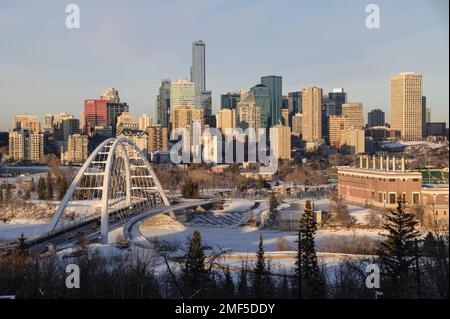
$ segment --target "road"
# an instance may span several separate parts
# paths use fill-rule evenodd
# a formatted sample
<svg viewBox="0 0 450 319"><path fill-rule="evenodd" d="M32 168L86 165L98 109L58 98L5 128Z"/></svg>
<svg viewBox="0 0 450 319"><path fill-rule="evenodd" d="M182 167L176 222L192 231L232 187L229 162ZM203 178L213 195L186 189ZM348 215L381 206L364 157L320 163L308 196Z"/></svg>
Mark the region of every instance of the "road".
<svg viewBox="0 0 450 319"><path fill-rule="evenodd" d="M61 231L51 234L47 234L38 238L31 240L27 243L29 252L37 254L47 252L49 247L58 248L62 248L83 242L88 242L95 241L100 235L100 217L99 217ZM144 212L133 211L133 207L137 207L137 203L110 213L109 222L109 230L111 231L124 225L125 238L129 238L131 233L127 232L135 223L145 218L172 211L176 211L213 203L219 201L216 199L206 199L204 200L193 200L186 201L169 206L160 206Z"/></svg>

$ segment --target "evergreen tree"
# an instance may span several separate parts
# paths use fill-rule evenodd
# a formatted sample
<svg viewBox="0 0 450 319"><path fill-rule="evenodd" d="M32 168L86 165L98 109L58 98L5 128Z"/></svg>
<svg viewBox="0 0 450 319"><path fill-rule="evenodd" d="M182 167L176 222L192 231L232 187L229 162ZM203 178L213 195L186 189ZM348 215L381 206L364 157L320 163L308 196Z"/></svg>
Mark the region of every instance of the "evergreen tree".
<svg viewBox="0 0 450 319"><path fill-rule="evenodd" d="M325 291L325 282L318 265L316 252L315 249L315 235L317 228L313 215L311 202L307 200L306 206L301 218L297 241L298 247L297 259L295 263L296 268L295 268L297 280L296 286L297 286L299 298L319 298L324 297Z"/></svg>
<svg viewBox="0 0 450 319"><path fill-rule="evenodd" d="M188 252L185 261L183 269L182 278L187 298L199 298L207 296L207 292L210 284L210 280L208 272L205 267L205 258L204 249L202 245L200 232L196 231L195 230L189 242Z"/></svg>
<svg viewBox="0 0 450 319"><path fill-rule="evenodd" d="M416 291L413 286L414 277L417 281L417 277L419 269L416 269L416 276L412 276L412 270L416 264L419 253L419 248L417 242L420 234L416 229L418 222L415 216L414 212L404 210L402 202L400 200L396 210L388 212L385 216L385 223L383 227L385 234L383 234L385 240L381 242L379 253L379 258L387 284L388 288L385 294L392 294L392 297L406 297L411 296L412 290Z"/></svg>
<svg viewBox="0 0 450 319"><path fill-rule="evenodd" d="M38 181L38 190L37 188L38 198L40 200L44 200L46 196L46 190L45 179L42 177L40 177Z"/></svg>
<svg viewBox="0 0 450 319"><path fill-rule="evenodd" d="M262 236L261 234L260 237L257 254L257 259L253 271L253 279L252 283L253 297L259 299L264 298L265 294L265 288L264 283L267 271L266 266L265 258L264 253L265 255Z"/></svg>
<svg viewBox="0 0 450 319"><path fill-rule="evenodd" d="M240 272L240 276L237 291L237 297L240 299L244 299L249 297L249 291L247 275L247 264L243 262L242 261Z"/></svg>
<svg viewBox="0 0 450 319"><path fill-rule="evenodd" d="M193 181L189 179L183 184L182 189L182 197L187 198L197 198L197 197L199 193L199 189L198 184L193 182Z"/></svg>
<svg viewBox="0 0 450 319"><path fill-rule="evenodd" d="M3 189L0 189L0 203L3 202L4 198L3 191Z"/></svg>
<svg viewBox="0 0 450 319"><path fill-rule="evenodd" d="M26 236L25 238L24 233L21 233L21 235L18 239L17 242L18 240L18 248L21 253L25 252L26 246Z"/></svg>
<svg viewBox="0 0 450 319"><path fill-rule="evenodd" d="M67 191L68 187L66 179L62 176L59 176L57 180L58 190L58 200L62 200L64 196Z"/></svg>
<svg viewBox="0 0 450 319"><path fill-rule="evenodd" d="M53 184L52 177L50 172L49 171L47 175L46 188L46 199L49 200L53 200Z"/></svg>
<svg viewBox="0 0 450 319"><path fill-rule="evenodd" d="M233 279L231 275L230 269L228 265L225 269L224 279L223 292L225 298L234 298L235 294L235 289Z"/></svg>

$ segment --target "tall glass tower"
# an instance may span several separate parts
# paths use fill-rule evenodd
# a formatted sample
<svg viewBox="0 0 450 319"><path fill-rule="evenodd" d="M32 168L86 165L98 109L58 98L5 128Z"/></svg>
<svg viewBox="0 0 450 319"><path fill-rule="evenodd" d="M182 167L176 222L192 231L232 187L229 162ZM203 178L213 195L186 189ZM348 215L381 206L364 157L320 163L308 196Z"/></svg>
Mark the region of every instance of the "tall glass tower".
<svg viewBox="0 0 450 319"><path fill-rule="evenodd" d="M281 124L282 118L281 114L282 104L282 76L268 75L270 76L265 76L261 77L261 83L267 87L269 91L270 101L270 109L271 125Z"/></svg>
<svg viewBox="0 0 450 319"><path fill-rule="evenodd" d="M269 123L270 117L270 95L269 90L264 84L259 84L251 88L252 93L255 101L256 106L260 107L260 128L267 128L271 126L271 123Z"/></svg>
<svg viewBox="0 0 450 319"><path fill-rule="evenodd" d="M191 82L195 83L196 99L196 108L201 108L202 100L202 93L206 90L205 59L205 43L201 40L192 43L192 54L191 77Z"/></svg>

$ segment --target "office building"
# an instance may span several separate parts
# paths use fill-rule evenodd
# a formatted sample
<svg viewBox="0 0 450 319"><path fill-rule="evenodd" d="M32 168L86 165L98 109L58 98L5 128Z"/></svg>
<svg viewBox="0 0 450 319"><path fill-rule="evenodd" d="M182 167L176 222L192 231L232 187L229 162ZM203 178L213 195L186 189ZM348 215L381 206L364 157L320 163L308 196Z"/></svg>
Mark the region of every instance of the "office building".
<svg viewBox="0 0 450 319"><path fill-rule="evenodd" d="M291 114L300 113L301 115L302 111L302 101L301 92L297 91L295 92L289 92L288 95L288 109Z"/></svg>
<svg viewBox="0 0 450 319"><path fill-rule="evenodd" d="M195 83L196 108L202 108L202 102L201 95L206 89L206 83L205 60L205 46L204 41L200 40L192 43L192 56L191 75L191 79L190 77L191 82Z"/></svg>
<svg viewBox="0 0 450 319"><path fill-rule="evenodd" d="M260 108L260 127L267 128L271 126L270 119L271 114L270 113L270 107L271 103L269 90L266 86L262 84L254 85L250 90L251 94L253 94L254 101L256 106Z"/></svg>
<svg viewBox="0 0 450 319"><path fill-rule="evenodd" d="M222 94L221 97L221 106L220 104L221 109L236 109L237 107L237 105L240 100L240 94L235 92L229 92L225 94Z"/></svg>
<svg viewBox="0 0 450 319"><path fill-rule="evenodd" d="M332 92L329 92L328 95L329 101L334 103L335 107L334 110L334 114L329 114L332 115L341 115L342 113L342 105L347 102L347 94L344 90L343 88L333 88Z"/></svg>
<svg viewBox="0 0 450 319"><path fill-rule="evenodd" d="M345 131L349 129L349 118L345 116L341 116L331 115L329 118L329 144L337 149L341 149L341 145L342 135L343 135Z"/></svg>
<svg viewBox="0 0 450 319"><path fill-rule="evenodd" d="M116 102L116 103L120 102L119 93L117 89L113 88L108 88L102 93L100 99L103 100L114 102Z"/></svg>
<svg viewBox="0 0 450 319"><path fill-rule="evenodd" d="M203 110L194 108L192 105L181 104L176 106L171 107L170 121L172 130L179 128L189 129L194 121L200 121L203 125Z"/></svg>
<svg viewBox="0 0 450 319"><path fill-rule="evenodd" d="M196 107L195 90L195 84L186 80L178 80L174 82L171 82L170 89L170 109L177 106L181 105L185 105L194 108Z"/></svg>
<svg viewBox="0 0 450 319"><path fill-rule="evenodd" d="M384 126L386 122L385 119L385 112L384 112L380 109L372 109L368 114L368 127Z"/></svg>
<svg viewBox="0 0 450 319"><path fill-rule="evenodd" d="M145 131L129 129L124 129L117 134L117 138L126 138L130 140L135 143L138 147L144 154L148 152L148 133Z"/></svg>
<svg viewBox="0 0 450 319"><path fill-rule="evenodd" d="M353 126L342 132L341 136L340 145L340 149L346 153L353 154L360 154L365 152L365 132L363 128L357 128Z"/></svg>
<svg viewBox="0 0 450 319"><path fill-rule="evenodd" d="M265 76L261 77L261 84L265 85L269 89L270 105L270 109L271 125L281 124L282 94L282 76L268 75L270 76Z"/></svg>
<svg viewBox="0 0 450 319"><path fill-rule="evenodd" d="M283 108L282 111L282 125L291 127L290 115L289 110L287 108Z"/></svg>
<svg viewBox="0 0 450 319"><path fill-rule="evenodd" d="M418 140L422 140L422 75L415 74L412 72L405 72L391 77L391 127L400 131L402 139L409 141Z"/></svg>
<svg viewBox="0 0 450 319"><path fill-rule="evenodd" d="M261 115L260 111L260 107L256 106L255 100L253 95L251 91L246 89L239 92L241 97L237 110L238 126L243 129L252 128L256 130L260 128Z"/></svg>
<svg viewBox="0 0 450 319"><path fill-rule="evenodd" d="M352 126L356 128L363 128L364 126L364 122L363 107L362 103L346 103L342 104L342 116L347 116L349 120L349 126L352 127Z"/></svg>
<svg viewBox="0 0 450 319"><path fill-rule="evenodd" d="M124 129L135 130L139 129L139 124L135 122L135 116L129 113L129 112L125 112L123 113L117 117L116 132L119 133Z"/></svg>
<svg viewBox="0 0 450 319"><path fill-rule="evenodd" d="M161 81L161 85L159 89L159 93L157 96L157 102L156 100L157 108L157 123L165 127L169 126L170 103L170 95L171 81L167 79Z"/></svg>

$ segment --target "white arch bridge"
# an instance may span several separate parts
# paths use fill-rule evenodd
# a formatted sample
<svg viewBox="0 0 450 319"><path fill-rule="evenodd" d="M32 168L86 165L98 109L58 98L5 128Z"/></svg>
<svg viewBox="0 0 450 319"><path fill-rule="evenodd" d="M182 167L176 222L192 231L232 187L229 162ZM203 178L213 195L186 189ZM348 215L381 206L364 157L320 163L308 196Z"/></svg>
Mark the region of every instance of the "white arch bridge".
<svg viewBox="0 0 450 319"><path fill-rule="evenodd" d="M89 157L79 171L67 191L51 221L48 233L30 242L33 250L40 251L49 244L56 245L67 242L72 242L80 238L97 237L100 230L101 243L108 243L108 234L111 229L124 225L129 221L156 214L169 213L174 218L173 209L183 209L213 202L213 200L183 203L172 206L163 189L153 169L145 156L135 143L125 138L110 138L101 143Z"/></svg>

